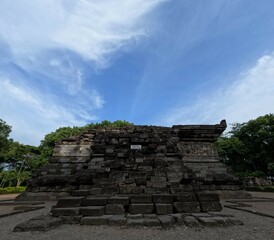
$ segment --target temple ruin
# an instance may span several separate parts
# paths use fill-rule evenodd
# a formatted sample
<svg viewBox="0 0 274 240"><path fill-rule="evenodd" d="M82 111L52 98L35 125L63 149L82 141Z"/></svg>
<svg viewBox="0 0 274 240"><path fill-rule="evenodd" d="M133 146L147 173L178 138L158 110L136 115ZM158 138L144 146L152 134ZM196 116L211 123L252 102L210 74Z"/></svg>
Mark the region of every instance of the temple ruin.
<svg viewBox="0 0 274 240"><path fill-rule="evenodd" d="M220 124L212 125L178 125L170 127L144 126L132 126L116 129L95 129L89 130L78 136L65 139L56 144L53 155L47 165L41 168L29 182L26 192L19 196L17 200L58 200L57 205L52 208L51 212L52 216L69 216L71 220L82 223L91 219L96 216L97 222L106 221L107 216L128 214L128 216L142 214L166 215L180 213L194 213L220 211L222 207L219 201L219 194L233 193L238 194L240 190L240 181L227 168L225 164L220 161L214 144L226 128L226 123L224 119Z"/></svg>

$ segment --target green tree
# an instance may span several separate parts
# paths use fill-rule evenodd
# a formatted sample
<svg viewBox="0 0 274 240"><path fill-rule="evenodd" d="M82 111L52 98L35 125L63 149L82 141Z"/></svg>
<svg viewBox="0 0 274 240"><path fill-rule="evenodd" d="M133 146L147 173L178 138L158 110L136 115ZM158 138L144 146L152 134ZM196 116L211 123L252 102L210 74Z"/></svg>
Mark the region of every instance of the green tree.
<svg viewBox="0 0 274 240"><path fill-rule="evenodd" d="M1 119L0 120L0 160L3 154L7 149L9 144L9 135L11 131L11 126L9 126L6 122Z"/></svg>
<svg viewBox="0 0 274 240"><path fill-rule="evenodd" d="M240 124L238 123L233 125L232 129L229 134L229 137L224 138L220 138L217 144L218 150L220 157L226 157L228 160L228 164L237 172L261 172L269 175L273 168L274 158L274 114L267 114L267 115L258 117L257 119L251 120L245 123Z"/></svg>
<svg viewBox="0 0 274 240"><path fill-rule="evenodd" d="M2 179L4 182L8 182L5 179L9 178L9 186L12 183L18 187L19 186L28 179L35 170L42 165L39 161L40 152L38 148L33 146L25 145L18 143L19 142L10 141L7 149L3 155L2 161L4 164L4 169L2 170L4 179ZM13 177L13 180L10 179Z"/></svg>

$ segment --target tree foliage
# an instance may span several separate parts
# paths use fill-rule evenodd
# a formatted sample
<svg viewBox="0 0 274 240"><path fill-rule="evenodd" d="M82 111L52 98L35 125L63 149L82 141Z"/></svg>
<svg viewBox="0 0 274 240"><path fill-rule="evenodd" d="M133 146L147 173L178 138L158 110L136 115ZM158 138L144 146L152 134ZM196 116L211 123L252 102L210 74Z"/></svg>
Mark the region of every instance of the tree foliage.
<svg viewBox="0 0 274 240"><path fill-rule="evenodd" d="M273 175L274 167L274 114L268 114L267 115L256 118L258 119L251 120L245 123L239 124L233 124L232 128L229 134L229 136L220 138L217 144L219 155L224 160L238 173L243 172L250 172L263 173L267 175Z"/></svg>
<svg viewBox="0 0 274 240"><path fill-rule="evenodd" d="M9 135L11 131L11 126L9 126L6 122L1 119L0 120L0 158L1 160L2 154L8 147L9 141Z"/></svg>

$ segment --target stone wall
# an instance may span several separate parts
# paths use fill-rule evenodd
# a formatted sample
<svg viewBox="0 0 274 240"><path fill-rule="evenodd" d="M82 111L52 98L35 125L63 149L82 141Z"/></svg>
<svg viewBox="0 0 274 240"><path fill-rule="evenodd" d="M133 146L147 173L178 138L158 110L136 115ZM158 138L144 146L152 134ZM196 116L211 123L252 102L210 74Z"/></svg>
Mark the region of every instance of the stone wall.
<svg viewBox="0 0 274 240"><path fill-rule="evenodd" d="M239 190L239 181L233 174L228 172L226 166L219 161L214 144L219 136L226 129L226 124L223 120L220 124L212 125L177 125L172 127L140 126L131 126L119 129L97 129L89 130L78 136L63 140L56 144L53 155L50 160L49 164L43 167L36 173L28 184L27 191L18 198L22 200L26 199L39 200L53 200L59 197L70 195L72 191L85 190L91 194L107 194L111 195L120 194L172 194L176 193L211 190Z"/></svg>

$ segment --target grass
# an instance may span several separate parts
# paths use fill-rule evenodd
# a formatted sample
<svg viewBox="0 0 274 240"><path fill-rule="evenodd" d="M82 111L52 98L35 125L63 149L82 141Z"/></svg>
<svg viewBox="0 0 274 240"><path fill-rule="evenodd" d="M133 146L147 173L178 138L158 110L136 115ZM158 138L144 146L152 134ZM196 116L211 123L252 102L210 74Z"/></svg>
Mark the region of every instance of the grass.
<svg viewBox="0 0 274 240"><path fill-rule="evenodd" d="M10 187L0 188L0 194L8 194L17 193L21 193L25 191L26 189L26 187L22 186L18 187Z"/></svg>

